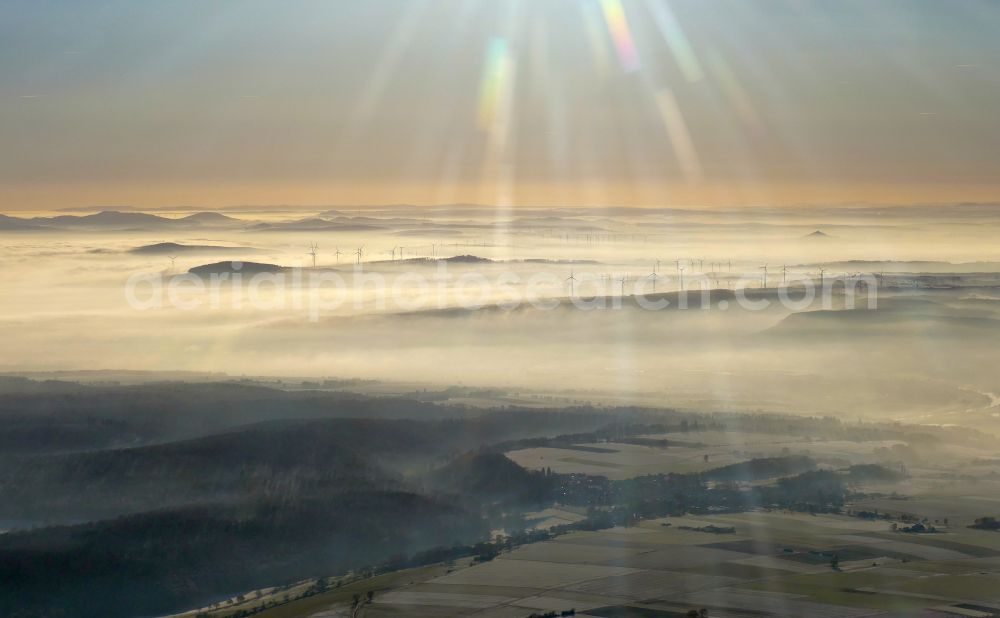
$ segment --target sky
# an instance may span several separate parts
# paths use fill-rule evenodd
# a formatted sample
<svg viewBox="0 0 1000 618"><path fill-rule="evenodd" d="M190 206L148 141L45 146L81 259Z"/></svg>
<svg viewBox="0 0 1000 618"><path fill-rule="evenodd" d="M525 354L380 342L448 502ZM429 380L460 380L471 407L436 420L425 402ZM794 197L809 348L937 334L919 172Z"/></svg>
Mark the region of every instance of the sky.
<svg viewBox="0 0 1000 618"><path fill-rule="evenodd" d="M0 5L0 212L94 206L168 207L255 204L481 203L503 205L722 205L868 202L889 203L1000 200L1000 37L1000 3L920 0L755 2L744 0L312 0L127 0L1 0Z"/></svg>

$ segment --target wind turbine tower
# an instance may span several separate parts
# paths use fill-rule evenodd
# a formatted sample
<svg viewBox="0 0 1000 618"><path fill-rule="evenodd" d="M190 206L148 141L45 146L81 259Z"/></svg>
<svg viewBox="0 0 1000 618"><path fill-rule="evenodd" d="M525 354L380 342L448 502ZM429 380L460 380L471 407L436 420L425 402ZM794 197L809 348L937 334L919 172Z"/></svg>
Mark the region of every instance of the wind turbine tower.
<svg viewBox="0 0 1000 618"><path fill-rule="evenodd" d="M312 265L315 269L316 265L316 262L318 246L314 243L311 243L309 252L306 253L312 256Z"/></svg>
<svg viewBox="0 0 1000 618"><path fill-rule="evenodd" d="M575 282L577 279L575 278L573 270L571 268L571 274L566 280L570 285L570 294L571 298L575 297Z"/></svg>

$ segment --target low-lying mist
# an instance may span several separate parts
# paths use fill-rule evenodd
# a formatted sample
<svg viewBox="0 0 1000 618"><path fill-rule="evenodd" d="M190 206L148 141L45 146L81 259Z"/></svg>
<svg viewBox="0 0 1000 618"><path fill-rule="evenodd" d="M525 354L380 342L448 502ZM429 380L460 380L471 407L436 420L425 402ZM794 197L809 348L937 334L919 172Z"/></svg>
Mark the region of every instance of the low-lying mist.
<svg viewBox="0 0 1000 618"><path fill-rule="evenodd" d="M50 229L3 232L0 311L1 369L10 372L91 369L185 370L244 375L359 378L438 385L458 384L563 394L594 402L672 405L695 409L760 410L993 427L995 421L1000 309L1000 255L992 242L997 220L954 210L904 209L878 218L869 211L788 209L747 222L748 215L659 211L557 212L544 217L525 214L498 222L487 209L446 212L413 208L404 218L397 209L374 210L353 216L308 213L227 221L129 229ZM242 272L246 285L262 264L271 276L254 290L234 290L232 277L215 282L187 271L220 262L219 271ZM783 301L776 289L786 280L820 288L811 303L795 287ZM855 294L853 310L840 282L824 295L821 283L844 280ZM679 309L681 281L688 292L686 309Z"/></svg>

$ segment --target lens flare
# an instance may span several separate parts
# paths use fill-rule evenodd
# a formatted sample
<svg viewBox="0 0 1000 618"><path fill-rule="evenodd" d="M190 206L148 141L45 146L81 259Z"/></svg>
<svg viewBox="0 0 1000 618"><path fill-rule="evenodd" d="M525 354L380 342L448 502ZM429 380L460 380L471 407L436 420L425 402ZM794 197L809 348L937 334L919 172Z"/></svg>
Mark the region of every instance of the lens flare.
<svg viewBox="0 0 1000 618"><path fill-rule="evenodd" d="M508 44L505 39L497 37L490 41L487 51L485 65L480 88L478 121L480 129L487 131L493 131L500 116L500 111L510 86L511 70L511 63Z"/></svg>
<svg viewBox="0 0 1000 618"><path fill-rule="evenodd" d="M514 161L510 154L510 142L512 138L513 105L516 65L508 39L496 36L490 42L487 49L479 96L478 125L487 134L486 153L483 164L481 188L483 199L495 204L495 215L499 224L494 227L494 244L501 247L509 244L506 237L509 231L504 223L509 217L509 210L513 200Z"/></svg>
<svg viewBox="0 0 1000 618"><path fill-rule="evenodd" d="M605 20L609 31L615 44L622 67L627 72L634 72L639 70L640 66L638 55L621 0L602 0L601 4Z"/></svg>

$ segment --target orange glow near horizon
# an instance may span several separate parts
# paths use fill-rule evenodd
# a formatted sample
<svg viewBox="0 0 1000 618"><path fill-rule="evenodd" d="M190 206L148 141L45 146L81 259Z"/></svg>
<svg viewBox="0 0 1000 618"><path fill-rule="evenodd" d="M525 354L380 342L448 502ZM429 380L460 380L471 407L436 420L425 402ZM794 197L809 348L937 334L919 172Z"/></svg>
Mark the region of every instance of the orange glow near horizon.
<svg viewBox="0 0 1000 618"><path fill-rule="evenodd" d="M69 208L113 209L117 207L160 209L212 209L251 205L300 206L307 209L314 206L408 204L424 206L452 203L492 205L480 199L488 192L480 184L449 187L449 200L442 202L440 186L411 184L371 185L233 185L220 183L191 186L177 184L116 187L112 190L98 185L78 185L71 187L8 186L0 189L0 211L15 215L24 212L48 212ZM715 208L749 206L781 206L867 203L884 205L977 202L997 202L1000 192L992 185L941 185L929 184L889 187L877 184L855 185L822 184L794 185L691 186L681 181L670 187L633 183L613 184L601 182L566 185L542 185L520 184L514 188L510 207L599 207L610 206Z"/></svg>
<svg viewBox="0 0 1000 618"><path fill-rule="evenodd" d="M11 11L11 33L21 25L33 35L0 39L4 97L0 99L0 212L111 205L139 207L219 207L242 204L492 203L501 208L534 205L716 206L819 203L891 203L989 201L999 196L995 115L1000 68L984 60L997 52L990 15L970 7L929 7L919 15L879 3L729 4L723 17L706 2L623 0L472 2L329 3L309 19L276 4L241 10L234 21L235 8L180 0L163 9L170 19L146 19L130 30L110 25L73 3L23 6ZM102 27L114 30L105 47L89 39ZM273 45L260 46L261 33L273 38Z"/></svg>

